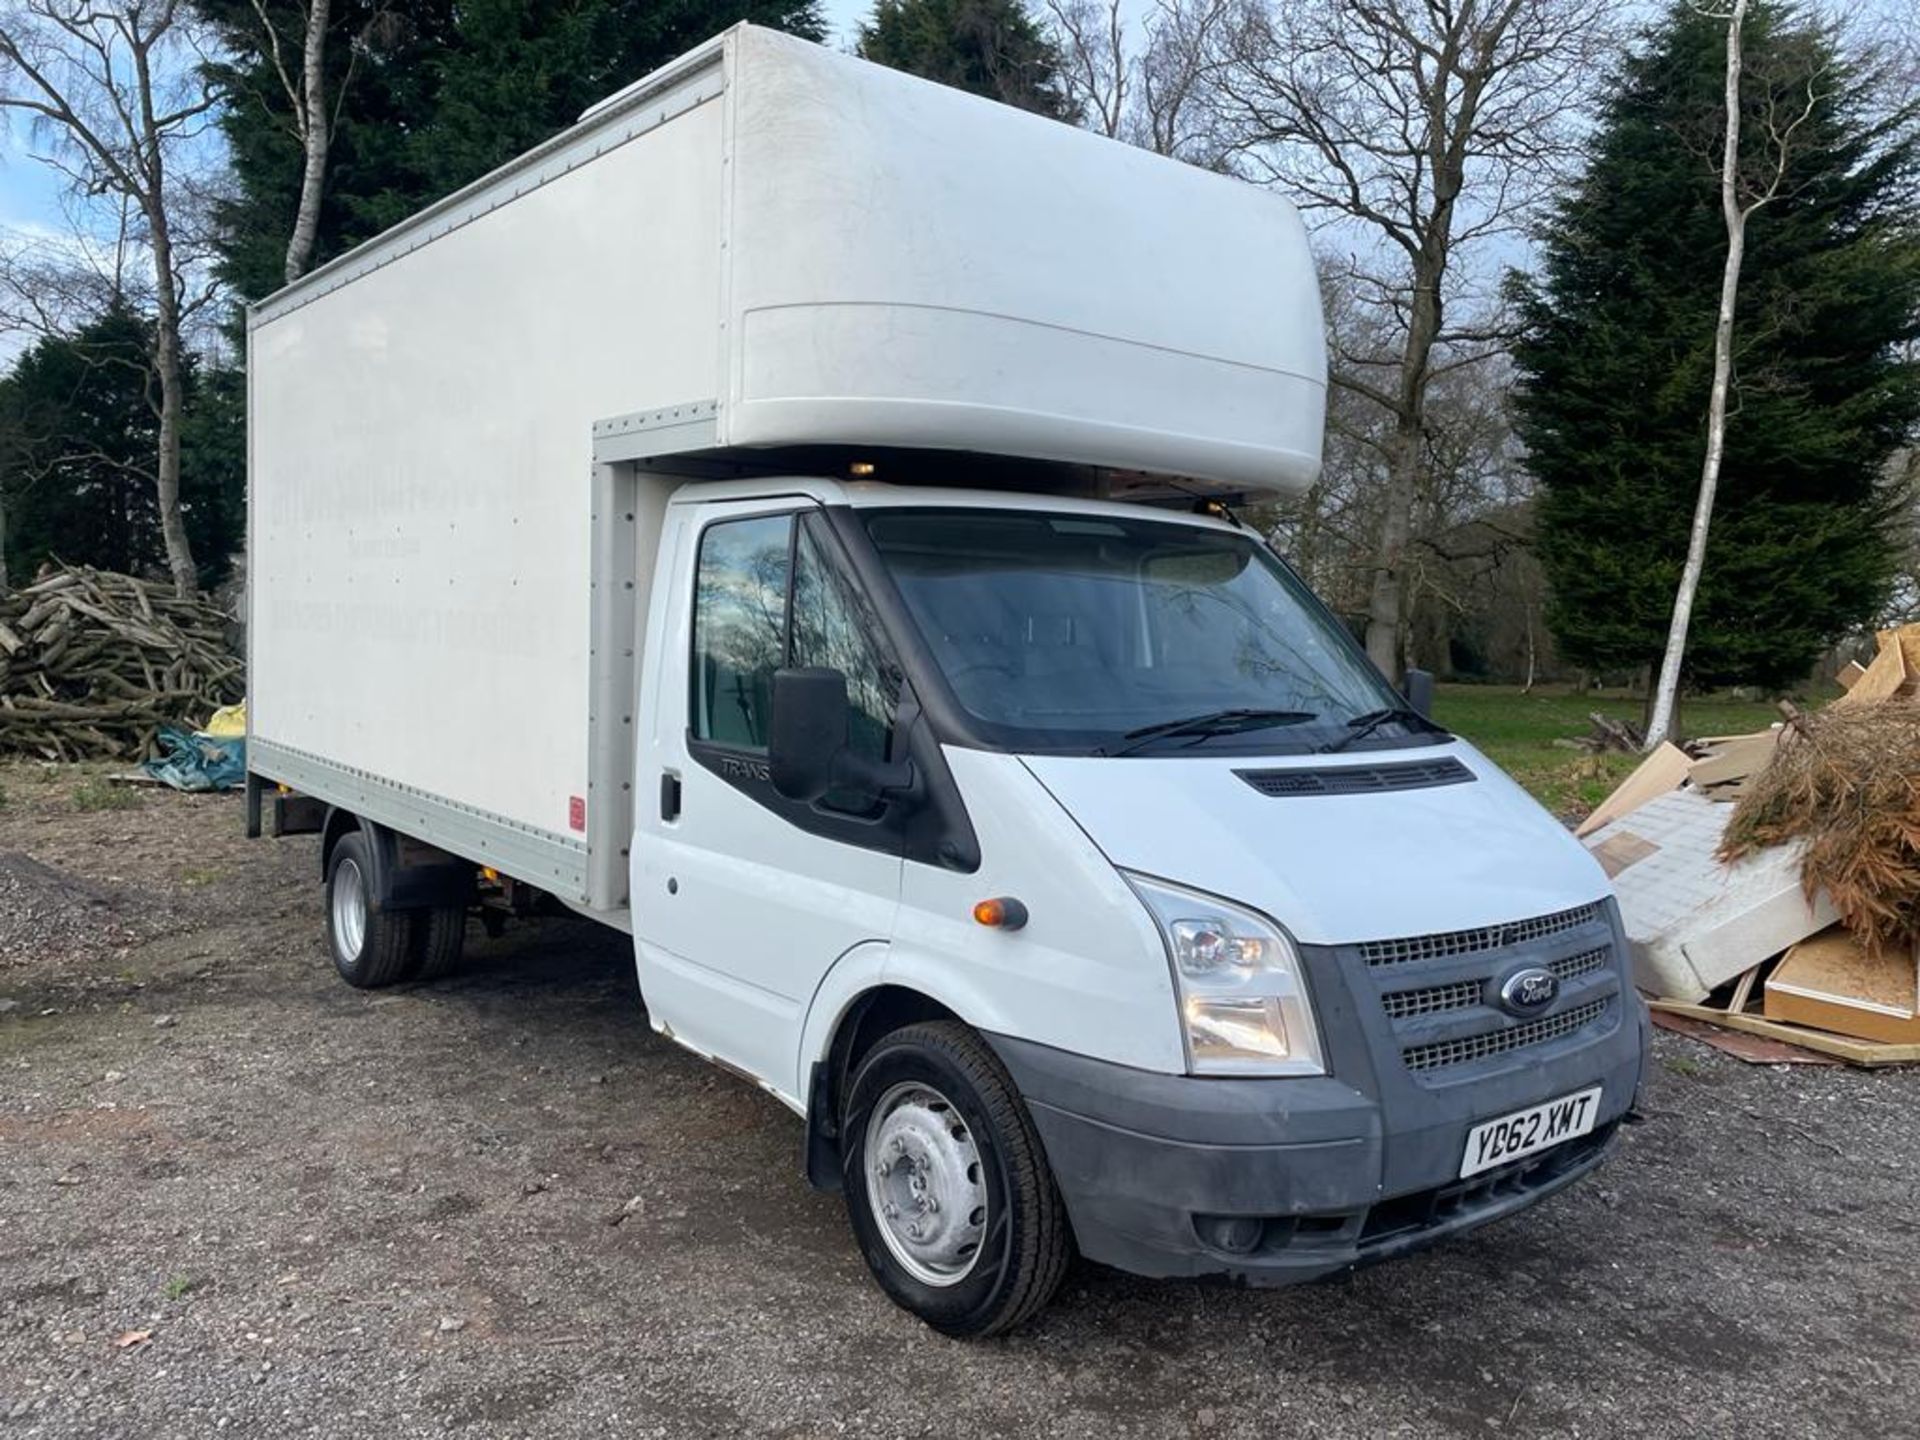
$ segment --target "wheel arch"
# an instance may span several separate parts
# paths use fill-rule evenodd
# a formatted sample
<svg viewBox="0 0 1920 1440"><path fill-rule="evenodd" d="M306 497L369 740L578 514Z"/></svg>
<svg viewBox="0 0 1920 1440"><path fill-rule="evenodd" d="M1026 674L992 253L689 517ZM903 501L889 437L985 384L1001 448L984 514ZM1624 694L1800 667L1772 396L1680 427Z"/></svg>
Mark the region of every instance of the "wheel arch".
<svg viewBox="0 0 1920 1440"><path fill-rule="evenodd" d="M337 806L329 809L321 831L320 873L323 883L328 877L334 854L342 838L355 832L365 837L373 873L368 878L372 901L383 908L406 909L465 906L472 900L477 870L472 863Z"/></svg>
<svg viewBox="0 0 1920 1440"><path fill-rule="evenodd" d="M857 946L839 959L817 989L804 1023L797 1069L805 1101L806 1131L805 1174L814 1188L836 1192L841 1186L839 1152L839 1111L847 1080L865 1053L887 1033L924 1020L952 1019L978 1030L1000 1029L998 1010L987 999L936 966L903 964L899 949L876 941Z"/></svg>
<svg viewBox="0 0 1920 1440"><path fill-rule="evenodd" d="M832 1026L824 1049L814 1058L807 1072L805 1173L810 1184L817 1190L838 1191L842 1186L839 1140L841 1103L852 1074L862 1058L889 1033L926 1020L947 1019L968 1023L963 1016L925 992L903 985L880 982L858 993L841 1009Z"/></svg>
<svg viewBox="0 0 1920 1440"><path fill-rule="evenodd" d="M375 864L379 863L377 842L370 833L378 827L369 827L357 814L337 806L330 806L327 811L321 833L321 844L319 862L322 881L328 877L334 853L341 839L349 833L369 833L369 843L376 851Z"/></svg>

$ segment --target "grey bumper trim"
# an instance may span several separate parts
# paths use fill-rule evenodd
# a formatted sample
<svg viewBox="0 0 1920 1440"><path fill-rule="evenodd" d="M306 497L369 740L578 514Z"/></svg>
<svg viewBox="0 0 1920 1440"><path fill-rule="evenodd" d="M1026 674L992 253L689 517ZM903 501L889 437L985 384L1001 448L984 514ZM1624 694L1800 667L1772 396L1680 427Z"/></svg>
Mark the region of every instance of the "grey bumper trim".
<svg viewBox="0 0 1920 1440"><path fill-rule="evenodd" d="M1521 1210L1585 1174L1602 1160L1640 1079L1638 1027L1623 1026L1628 1043L1596 1046L1538 1068L1487 1080L1477 1087L1475 1118L1488 1118L1598 1081L1604 1089L1595 1137L1478 1183L1456 1180L1466 1125L1400 1099L1392 1108L1338 1079L1220 1080L1142 1072L1001 1035L987 1036L1026 1099L1085 1256L1136 1273L1155 1277L1220 1275L1260 1286L1296 1283L1415 1250ZM1197 1221L1206 1216L1256 1217L1278 1241L1231 1254L1203 1240Z"/></svg>

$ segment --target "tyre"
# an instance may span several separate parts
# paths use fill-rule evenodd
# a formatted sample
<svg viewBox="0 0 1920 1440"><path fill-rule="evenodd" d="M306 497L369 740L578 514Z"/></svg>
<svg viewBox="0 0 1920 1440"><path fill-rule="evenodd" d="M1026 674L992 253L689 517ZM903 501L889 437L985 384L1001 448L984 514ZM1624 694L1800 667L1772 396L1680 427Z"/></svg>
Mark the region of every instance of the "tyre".
<svg viewBox="0 0 1920 1440"><path fill-rule="evenodd" d="M991 1336L1019 1324L1048 1303L1065 1274L1072 1250L1068 1219L1025 1106L1000 1061L974 1031L957 1021L910 1025L885 1037L863 1058L849 1088L842 1126L844 1192L855 1237L880 1286L896 1302L945 1334L960 1337Z"/></svg>
<svg viewBox="0 0 1920 1440"><path fill-rule="evenodd" d="M456 970L462 957L468 912L464 906L433 908L416 912L413 939L413 963L406 978L426 981L441 979Z"/></svg>
<svg viewBox="0 0 1920 1440"><path fill-rule="evenodd" d="M358 988L379 988L403 979L413 959L414 912L381 909L376 903L370 849L364 834L354 833L341 837L330 858L327 877L326 929L332 958L341 977Z"/></svg>

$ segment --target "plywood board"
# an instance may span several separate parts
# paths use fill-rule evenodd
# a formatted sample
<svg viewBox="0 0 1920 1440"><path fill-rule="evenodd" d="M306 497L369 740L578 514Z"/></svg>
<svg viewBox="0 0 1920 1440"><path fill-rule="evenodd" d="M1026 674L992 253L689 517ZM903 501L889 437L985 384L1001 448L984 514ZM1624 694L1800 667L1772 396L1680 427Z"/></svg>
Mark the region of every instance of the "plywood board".
<svg viewBox="0 0 1920 1440"><path fill-rule="evenodd" d="M1902 631L1880 632L1880 651L1844 695L1833 702L1834 706L1841 707L1888 698L1902 691L1913 678L1908 666L1905 632L1917 627L1903 627Z"/></svg>
<svg viewBox="0 0 1920 1440"><path fill-rule="evenodd" d="M1575 835L1582 838L1612 821L1630 813L1649 800L1675 789L1683 782L1692 763L1685 753L1669 742L1663 742L1575 829Z"/></svg>
<svg viewBox="0 0 1920 1440"><path fill-rule="evenodd" d="M1913 956L1894 953L1876 955L1860 945L1853 935L1837 926L1792 947L1765 984L1765 1013L1769 1019L1812 1025L1865 1039L1895 1044L1920 1043L1920 985Z"/></svg>
<svg viewBox="0 0 1920 1440"><path fill-rule="evenodd" d="M1693 762L1688 771L1688 782L1701 789L1736 784L1765 768L1772 758L1778 743L1780 732L1776 729L1730 739L1718 745L1702 758Z"/></svg>
<svg viewBox="0 0 1920 1440"><path fill-rule="evenodd" d="M1774 1021L1748 1014L1734 1014L1702 1005L1662 1000L1648 1001L1651 1010L1687 1017L1804 1047L1868 1068L1920 1063L1920 1044L1888 1044L1863 1041L1799 1025Z"/></svg>
<svg viewBox="0 0 1920 1440"><path fill-rule="evenodd" d="M1832 1066L1842 1063L1839 1059L1796 1045L1724 1027L1691 1017L1655 1008L1650 1017L1659 1028L1697 1040L1747 1063L1762 1064L1798 1064Z"/></svg>

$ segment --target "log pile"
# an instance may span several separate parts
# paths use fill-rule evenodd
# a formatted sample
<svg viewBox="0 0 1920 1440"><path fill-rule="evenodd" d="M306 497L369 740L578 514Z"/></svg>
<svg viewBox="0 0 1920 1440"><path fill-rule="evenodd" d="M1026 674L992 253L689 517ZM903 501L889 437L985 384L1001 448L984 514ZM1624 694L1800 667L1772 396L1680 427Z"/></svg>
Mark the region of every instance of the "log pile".
<svg viewBox="0 0 1920 1440"><path fill-rule="evenodd" d="M50 566L31 584L0 596L0 755L26 755L53 760L146 758L155 753L155 735L164 724L194 725L219 706L237 701L244 692L243 662L228 646L224 614L205 597L178 598L170 585L90 568Z"/></svg>

